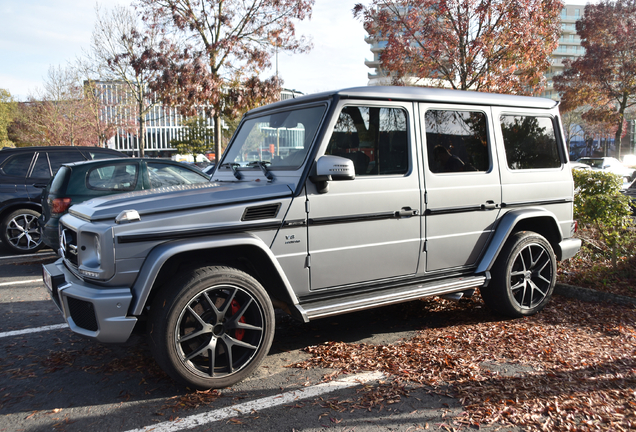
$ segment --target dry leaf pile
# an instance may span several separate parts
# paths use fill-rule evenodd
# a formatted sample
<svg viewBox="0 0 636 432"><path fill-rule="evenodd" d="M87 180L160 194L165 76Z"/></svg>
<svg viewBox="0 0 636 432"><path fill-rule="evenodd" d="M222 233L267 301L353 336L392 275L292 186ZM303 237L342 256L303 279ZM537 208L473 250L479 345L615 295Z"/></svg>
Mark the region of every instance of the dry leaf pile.
<svg viewBox="0 0 636 432"><path fill-rule="evenodd" d="M443 300L425 300L421 302L428 314L440 314L445 317L443 326L422 330L413 339L390 345L352 344L333 342L307 348L313 358L292 366L301 368L320 367L336 368L341 374L361 371L382 371L394 377L396 385L375 388L379 394L388 389L395 398L397 388L406 383L417 383L432 387L432 391L458 398L466 410L455 422L456 426L500 424L521 426L531 430L636 430L636 308L582 302L555 297L543 312L532 317L514 320L497 319L482 307L479 298L454 303Z"/></svg>

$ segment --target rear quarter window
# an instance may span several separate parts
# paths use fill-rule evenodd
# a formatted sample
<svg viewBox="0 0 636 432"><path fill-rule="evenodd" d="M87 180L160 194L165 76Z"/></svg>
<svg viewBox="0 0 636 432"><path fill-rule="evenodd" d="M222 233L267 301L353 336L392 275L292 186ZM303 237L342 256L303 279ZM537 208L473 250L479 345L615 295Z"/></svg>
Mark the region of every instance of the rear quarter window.
<svg viewBox="0 0 636 432"><path fill-rule="evenodd" d="M8 175L25 177L31 164L34 154L32 153L26 153L22 154L19 154L9 158L7 160L2 166L2 170L4 174Z"/></svg>
<svg viewBox="0 0 636 432"><path fill-rule="evenodd" d="M500 121L508 167L513 170L556 168L561 166L561 160L552 117L545 117L525 115L502 115Z"/></svg>

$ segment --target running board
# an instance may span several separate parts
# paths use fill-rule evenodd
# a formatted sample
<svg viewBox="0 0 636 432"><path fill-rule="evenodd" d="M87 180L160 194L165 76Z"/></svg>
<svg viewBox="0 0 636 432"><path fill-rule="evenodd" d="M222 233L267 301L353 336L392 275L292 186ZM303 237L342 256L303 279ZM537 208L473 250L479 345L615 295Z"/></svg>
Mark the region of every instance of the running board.
<svg viewBox="0 0 636 432"><path fill-rule="evenodd" d="M399 287L394 287L369 293L369 292L353 294L349 296L314 301L296 305L296 307L302 315L303 321L307 322L314 319L327 317L346 313L409 301L424 297L439 296L458 292L477 287L483 286L487 279L485 276L469 276L407 285Z"/></svg>

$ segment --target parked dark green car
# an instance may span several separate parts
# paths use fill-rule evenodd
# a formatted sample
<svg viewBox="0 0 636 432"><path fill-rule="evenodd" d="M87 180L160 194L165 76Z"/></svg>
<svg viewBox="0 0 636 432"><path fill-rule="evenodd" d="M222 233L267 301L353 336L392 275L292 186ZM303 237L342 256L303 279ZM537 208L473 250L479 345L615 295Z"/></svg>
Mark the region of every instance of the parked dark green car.
<svg viewBox="0 0 636 432"><path fill-rule="evenodd" d="M168 160L147 158L128 158L118 159L100 160L63 164L46 189L42 200L43 208L43 213L39 221L43 229L43 242L56 251L59 247L58 221L60 217L67 212L70 206L94 198L113 194L181 185L209 182L209 176L198 169L181 163Z"/></svg>

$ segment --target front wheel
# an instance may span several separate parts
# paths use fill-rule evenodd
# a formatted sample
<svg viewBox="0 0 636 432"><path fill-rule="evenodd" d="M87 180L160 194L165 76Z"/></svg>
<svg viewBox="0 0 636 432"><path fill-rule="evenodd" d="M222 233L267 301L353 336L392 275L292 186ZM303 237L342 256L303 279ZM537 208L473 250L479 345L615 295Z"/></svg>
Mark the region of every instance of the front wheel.
<svg viewBox="0 0 636 432"><path fill-rule="evenodd" d="M159 365L176 381L197 389L223 388L234 384L249 376L262 361L271 347L275 326L274 310L266 291L253 277L239 270L223 267L204 267L175 278L164 287L154 300L151 309L149 334L152 352Z"/></svg>
<svg viewBox="0 0 636 432"><path fill-rule="evenodd" d="M487 305L496 312L513 317L519 317L533 315L539 312L545 307L552 295L556 281L556 260L554 252L549 242L538 233L523 231L514 234L506 243L500 253L491 271L492 278L488 286L481 289L482 296Z"/></svg>
<svg viewBox="0 0 636 432"><path fill-rule="evenodd" d="M2 233L2 242L15 253L32 253L38 251L43 247L42 238L42 230L38 221L40 214L34 210L28 209L19 209L7 215L0 226Z"/></svg>

